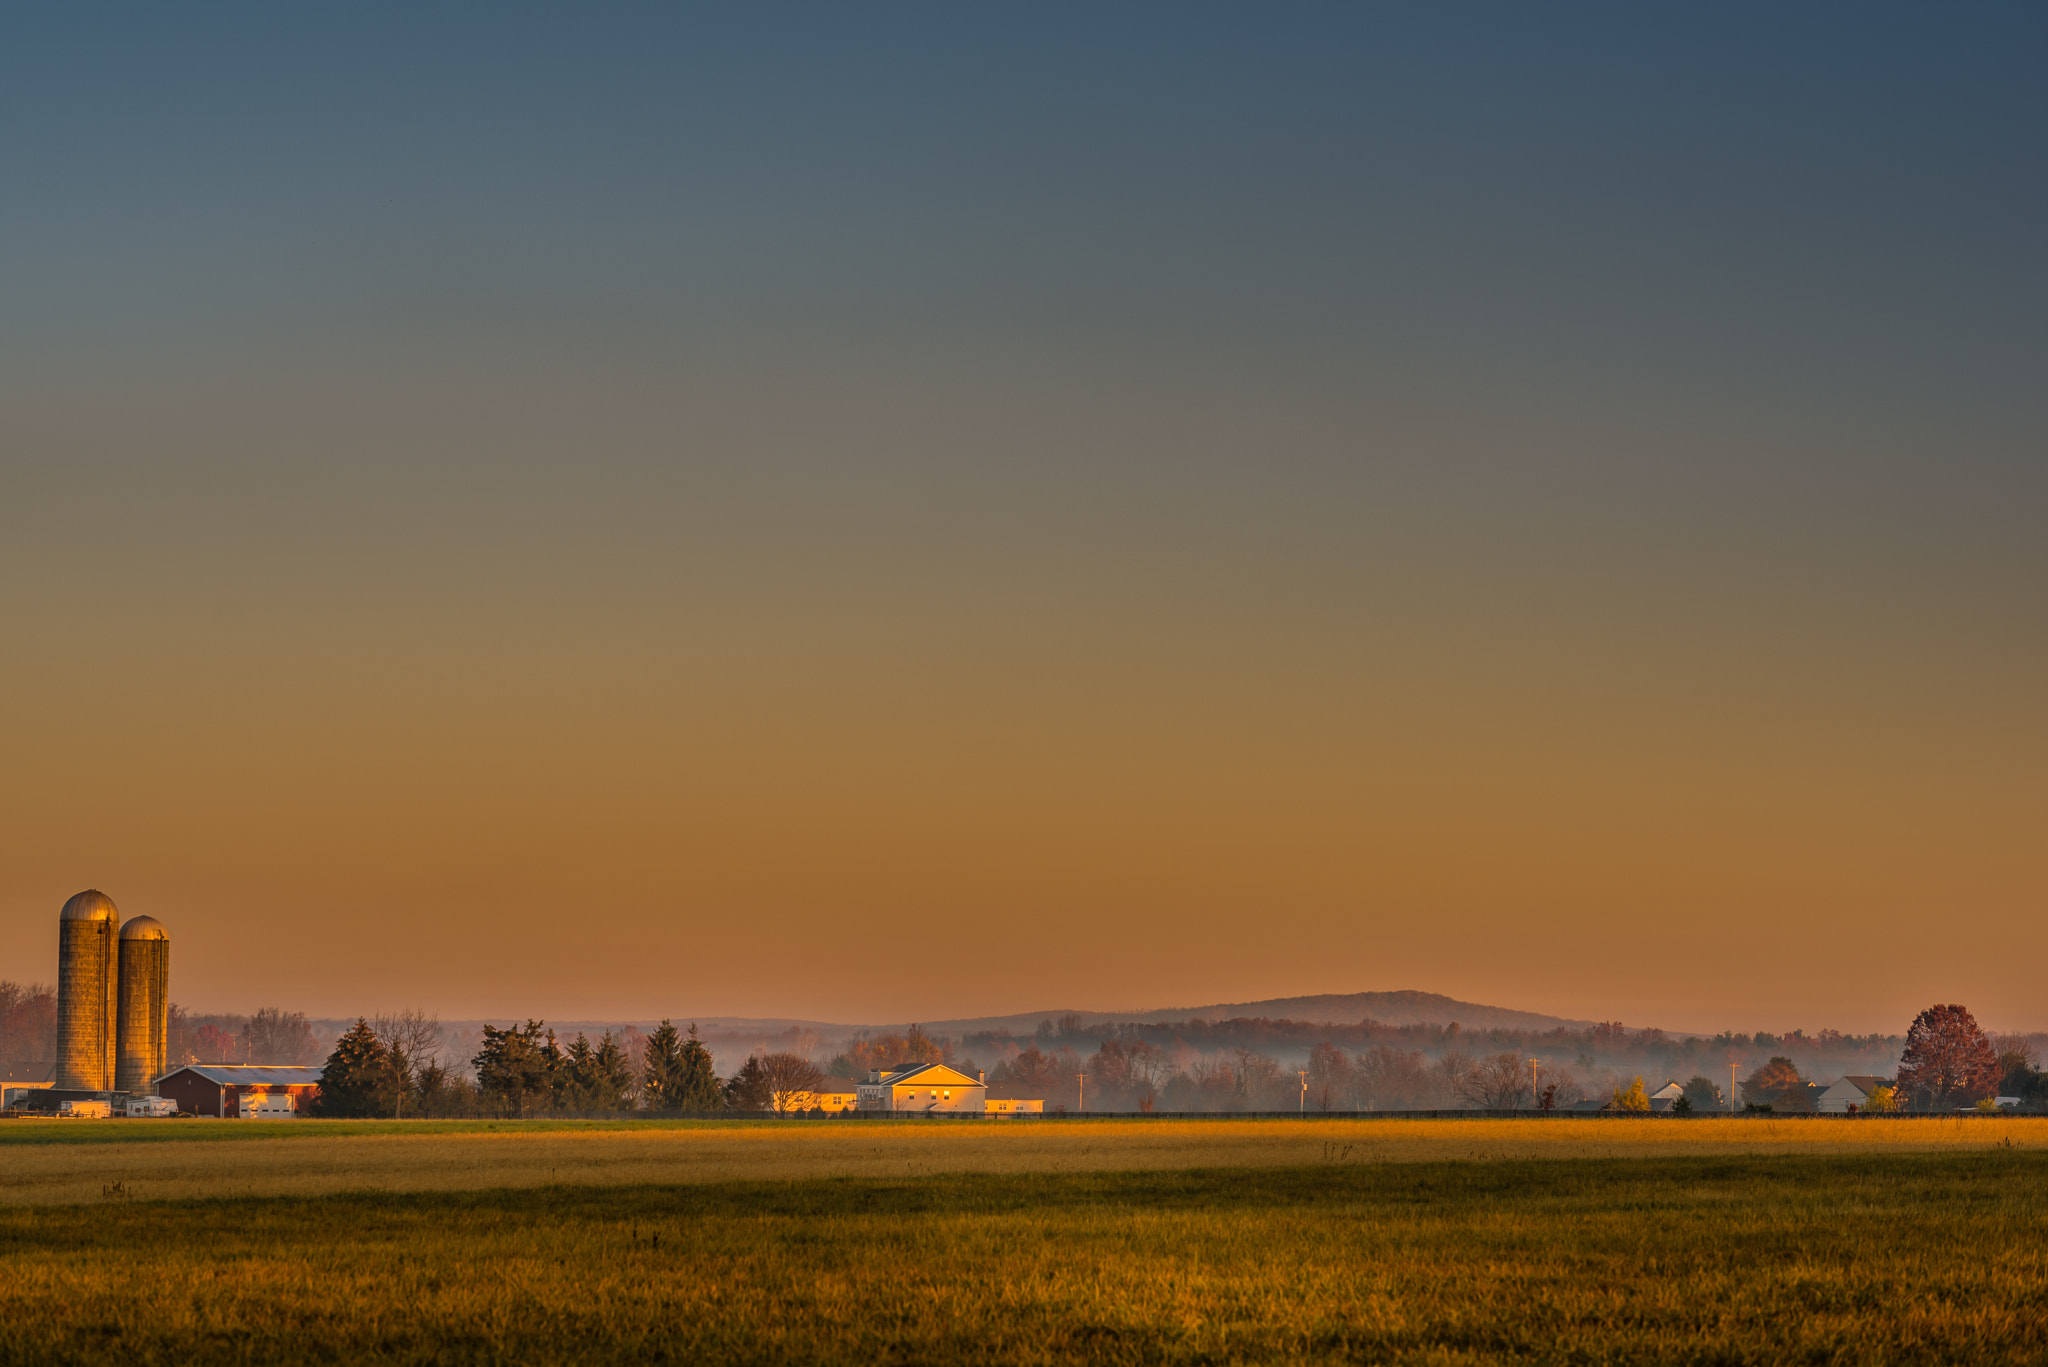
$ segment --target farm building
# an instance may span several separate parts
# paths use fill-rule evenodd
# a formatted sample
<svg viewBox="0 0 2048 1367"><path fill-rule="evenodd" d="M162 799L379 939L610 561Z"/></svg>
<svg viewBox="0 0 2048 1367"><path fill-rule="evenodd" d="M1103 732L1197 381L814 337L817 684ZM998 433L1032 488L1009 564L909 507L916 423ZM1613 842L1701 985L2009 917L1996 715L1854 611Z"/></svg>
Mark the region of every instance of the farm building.
<svg viewBox="0 0 2048 1367"><path fill-rule="evenodd" d="M55 1068L54 1062L22 1063L0 1070L0 1107L13 1106L29 1100L28 1093L52 1088Z"/></svg>
<svg viewBox="0 0 2048 1367"><path fill-rule="evenodd" d="M225 1118L294 1118L303 1113L318 1093L322 1067L215 1064L191 1064L174 1069L158 1081L157 1094L176 1102L179 1110L192 1114Z"/></svg>
<svg viewBox="0 0 2048 1367"><path fill-rule="evenodd" d="M870 1072L868 1082L857 1085L858 1108L863 1111L886 1111L931 1113L982 1113L985 1101L985 1075L970 1076L945 1064L925 1064Z"/></svg>
<svg viewBox="0 0 2048 1367"><path fill-rule="evenodd" d="M1847 1113L1852 1106L1861 1111L1868 1103L1869 1094L1879 1088L1894 1086L1890 1079L1869 1075L1852 1075L1839 1078L1819 1094L1816 1108L1823 1113Z"/></svg>
<svg viewBox="0 0 2048 1367"><path fill-rule="evenodd" d="M985 1100L985 1113L991 1116L1042 1115L1044 1111L1044 1101L1040 1098L1027 1098L1010 1094L1006 1091L1001 1094L989 1094Z"/></svg>

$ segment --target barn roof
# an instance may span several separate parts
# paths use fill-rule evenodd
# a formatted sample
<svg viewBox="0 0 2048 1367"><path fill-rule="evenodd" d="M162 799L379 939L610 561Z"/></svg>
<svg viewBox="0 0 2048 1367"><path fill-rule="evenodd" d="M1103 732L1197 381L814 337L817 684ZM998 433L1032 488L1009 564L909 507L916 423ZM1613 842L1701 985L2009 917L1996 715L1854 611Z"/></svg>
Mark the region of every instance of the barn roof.
<svg viewBox="0 0 2048 1367"><path fill-rule="evenodd" d="M304 1086L318 1085L325 1066L240 1065L226 1064L189 1064L170 1070L159 1082L183 1072L190 1072L216 1084L227 1085Z"/></svg>

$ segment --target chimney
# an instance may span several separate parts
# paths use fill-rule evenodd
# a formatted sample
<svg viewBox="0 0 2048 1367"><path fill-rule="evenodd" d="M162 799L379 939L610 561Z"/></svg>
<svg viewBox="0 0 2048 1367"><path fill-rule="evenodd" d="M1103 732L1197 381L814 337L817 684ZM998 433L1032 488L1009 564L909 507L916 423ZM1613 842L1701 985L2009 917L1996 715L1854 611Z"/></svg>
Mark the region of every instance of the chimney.
<svg viewBox="0 0 2048 1367"><path fill-rule="evenodd" d="M977 1076L978 1082L985 1085L986 1081L986 1073L984 1069L983 1071L978 1071Z"/></svg>

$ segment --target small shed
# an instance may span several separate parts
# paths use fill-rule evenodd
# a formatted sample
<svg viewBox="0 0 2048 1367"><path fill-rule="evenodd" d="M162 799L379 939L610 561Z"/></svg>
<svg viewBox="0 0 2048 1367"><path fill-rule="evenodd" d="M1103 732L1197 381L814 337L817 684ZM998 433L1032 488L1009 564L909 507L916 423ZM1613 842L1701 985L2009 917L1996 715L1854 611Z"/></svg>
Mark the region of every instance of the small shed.
<svg viewBox="0 0 2048 1367"><path fill-rule="evenodd" d="M191 1064L175 1068L157 1081L156 1094L174 1100L181 1111L196 1115L224 1118L291 1119L304 1114L318 1095L322 1066Z"/></svg>
<svg viewBox="0 0 2048 1367"><path fill-rule="evenodd" d="M15 1106L28 1100L31 1093L52 1088L55 1066L54 1062L28 1062L15 1064L0 1071L0 1108Z"/></svg>

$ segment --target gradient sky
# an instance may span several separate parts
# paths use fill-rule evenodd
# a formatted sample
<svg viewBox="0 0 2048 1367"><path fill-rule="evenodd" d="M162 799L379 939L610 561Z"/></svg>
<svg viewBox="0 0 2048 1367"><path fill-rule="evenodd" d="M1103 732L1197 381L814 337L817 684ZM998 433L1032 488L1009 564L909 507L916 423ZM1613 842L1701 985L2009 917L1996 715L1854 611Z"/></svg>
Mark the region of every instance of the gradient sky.
<svg viewBox="0 0 2048 1367"><path fill-rule="evenodd" d="M2048 1028L2048 12L2039 7L1242 7L499 7L143 8L17 15L0 50L0 977L50 980L62 900L90 885L171 928L175 997L197 1008L616 1018L735 1014L890 1020L1400 988L1675 1029L1898 1029L1931 1001L1965 1001L1988 1025Z"/></svg>

